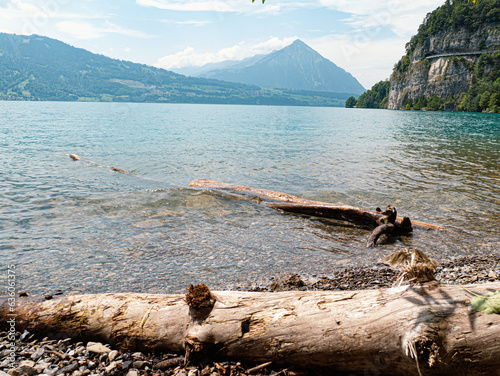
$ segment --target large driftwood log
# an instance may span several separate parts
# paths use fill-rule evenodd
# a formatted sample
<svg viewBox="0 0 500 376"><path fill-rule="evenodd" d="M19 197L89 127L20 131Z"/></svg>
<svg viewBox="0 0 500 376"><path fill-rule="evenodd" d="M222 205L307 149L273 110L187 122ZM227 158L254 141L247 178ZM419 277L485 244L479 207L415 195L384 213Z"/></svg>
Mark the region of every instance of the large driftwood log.
<svg viewBox="0 0 500 376"><path fill-rule="evenodd" d="M339 217L344 220L355 222L362 217L361 224L366 224L366 216L371 217L375 216L380 221L380 213L369 212L355 207L339 205L333 205L326 203L302 198L284 193L261 189L257 189L246 186L235 185L206 179L197 179L188 185L192 187L211 188L230 190L251 197L256 197L261 200L294 204L289 207L283 205L279 206L275 203L265 203L269 206L279 210L308 214L318 216L324 216L328 218L335 218ZM82 161L100 167L110 169L113 171L136 177L140 179L158 182L164 184L174 186L171 183L164 181L136 175L130 172L117 167L104 165L82 158L75 154L68 154L69 157L75 161ZM434 229L443 230L443 227L416 221L410 223L417 228ZM404 218L396 217L395 224L401 224ZM372 224L373 220L368 222ZM300 204L304 205L301 208ZM362 213L360 217L359 213Z"/></svg>
<svg viewBox="0 0 500 376"><path fill-rule="evenodd" d="M442 227L421 222L412 221L407 217L402 218L397 216L397 210L388 204L387 210L383 212L379 209L374 212L365 211L356 207L333 205L302 198L284 193L242 186L233 185L206 179L198 179L189 184L191 187L210 188L229 190L242 194L246 197L256 197L260 200L267 200L266 204L274 209L297 213L344 220L360 225L368 226L373 230L367 242L367 247L375 245L377 241L382 234L394 235L405 235L411 233L413 229L412 225L422 228L444 229ZM82 158L75 154L67 154L70 158L76 161L83 161L90 164L142 179L158 182L163 184L172 185L171 183L145 177L137 176L130 172L117 167L104 165Z"/></svg>
<svg viewBox="0 0 500 376"><path fill-rule="evenodd" d="M359 225L367 227L373 230L367 242L367 246L371 246L375 244L379 237L383 234L403 235L411 233L414 226L418 228L443 230L443 227L416 221L412 221L407 217L398 217L396 209L389 205L385 211L381 211L378 207L375 211L368 211L353 206L335 205L306 199L284 193L261 189L257 189L246 186L240 186L214 181L207 179L199 179L190 183L189 186L218 189L229 190L246 196L252 198L256 197L264 201L266 205L272 208L292 213L304 214L346 221Z"/></svg>
<svg viewBox="0 0 500 376"><path fill-rule="evenodd" d="M212 292L190 288L188 295L113 294L68 296L47 300L32 298L18 298L15 316L17 330L26 329L44 336L71 336L107 342L118 348L185 353L191 361L201 360L205 357L263 362L272 360L276 364L300 367L327 367L331 370L369 374L405 375L430 374L450 375L497 374L500 366L500 315L486 315L473 309L469 303L470 295L459 286L441 286L435 283L422 286L359 291L325 292L319 291L268 293L236 292ZM500 289L500 283L467 286L470 290L481 294ZM6 299L0 301L0 320L5 324L12 314Z"/></svg>
<svg viewBox="0 0 500 376"><path fill-rule="evenodd" d="M373 222L372 218L378 219L380 217L379 213L365 210L356 207L344 205L335 205L328 203L306 199L285 193L262 189L258 189L246 186L236 185L205 179L197 179L189 184L188 186L230 190L251 197L257 197L263 200L269 201L268 205L281 210L318 216L323 217L336 219L337 214L340 219L348 221L352 218L354 218L353 222L357 222L357 218L362 218L361 223L366 223L371 225ZM442 226L412 220L411 222L414 227L425 229L445 230ZM397 216L396 221L401 223L404 218ZM367 222L364 222L367 216ZM289 203L288 207L285 203Z"/></svg>

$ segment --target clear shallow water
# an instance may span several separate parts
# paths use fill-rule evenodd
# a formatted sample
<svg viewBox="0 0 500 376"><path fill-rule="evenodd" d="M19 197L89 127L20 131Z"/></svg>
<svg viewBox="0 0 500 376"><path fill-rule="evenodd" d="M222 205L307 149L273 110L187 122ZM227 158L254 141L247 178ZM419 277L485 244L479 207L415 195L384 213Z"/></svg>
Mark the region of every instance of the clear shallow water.
<svg viewBox="0 0 500 376"><path fill-rule="evenodd" d="M328 108L239 106L24 102L0 102L0 274L6 276L7 264L17 265L19 288L34 294L59 290L86 293L120 291L155 292L184 292L188 284L204 282L213 288L236 288L260 282L285 272L326 273L342 265L371 265L390 252L406 247L415 247L440 260L467 254L487 254L500 251L500 169L500 116L495 114L408 112ZM396 239L370 250L365 248L368 230L315 218L280 213L255 202L237 200L214 191L189 188L188 184L199 177L285 192L312 199L357 206L368 209L393 203L401 215L447 227L446 232L416 230L413 236ZM147 181L66 157L69 152L105 165L116 166L135 174L166 182Z"/></svg>

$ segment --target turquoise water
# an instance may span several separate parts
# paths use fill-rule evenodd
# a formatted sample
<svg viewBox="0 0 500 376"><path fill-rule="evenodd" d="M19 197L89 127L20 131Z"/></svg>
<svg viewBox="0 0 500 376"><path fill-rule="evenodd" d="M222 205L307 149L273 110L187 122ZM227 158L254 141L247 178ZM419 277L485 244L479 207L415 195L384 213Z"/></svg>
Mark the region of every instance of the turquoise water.
<svg viewBox="0 0 500 376"><path fill-rule="evenodd" d="M329 108L199 105L25 102L0 102L0 243L2 275L10 263L18 266L18 288L36 294L62 289L65 293L125 291L152 292L183 292L189 284L203 282L213 288L238 288L267 280L271 276L291 272L313 275L346 265L371 265L393 250L415 247L440 260L468 254L487 254L499 251L500 171L500 115L492 114L409 112ZM256 202L239 200L216 191L190 188L188 184L199 177L285 192L315 200L352 205L372 210L378 206L395 205L401 215L446 227L446 232L416 230L412 236L389 240L374 249L366 249L367 230L354 226L315 218L280 213ZM69 152L104 165L115 166L158 181L140 179L68 157Z"/></svg>

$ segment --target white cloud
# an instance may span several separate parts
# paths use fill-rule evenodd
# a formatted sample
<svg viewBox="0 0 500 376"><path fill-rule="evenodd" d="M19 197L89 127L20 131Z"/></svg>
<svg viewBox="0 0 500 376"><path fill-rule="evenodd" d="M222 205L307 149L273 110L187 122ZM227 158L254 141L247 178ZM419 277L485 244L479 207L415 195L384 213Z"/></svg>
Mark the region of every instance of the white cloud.
<svg viewBox="0 0 500 376"><path fill-rule="evenodd" d="M137 0L137 4L144 6L155 7L160 9L182 11L205 11L228 12L237 12L237 7L233 4L237 2L233 0L232 2L220 0L209 1L205 0L200 1L198 0L192 1L158 0Z"/></svg>
<svg viewBox="0 0 500 376"><path fill-rule="evenodd" d="M200 27L206 25L210 23L210 21L196 21L193 20L189 21L178 21L174 22L175 24L180 25L185 25L189 26Z"/></svg>
<svg viewBox="0 0 500 376"><path fill-rule="evenodd" d="M57 24L59 30L72 36L78 39L96 39L108 34L117 34L134 37L147 38L147 34L137 31L122 28L121 26L108 22L106 22L104 27L99 27L87 22L73 21L62 21Z"/></svg>
<svg viewBox="0 0 500 376"><path fill-rule="evenodd" d="M322 6L346 13L351 15L344 21L352 27L352 31L333 35L328 35L309 41L310 45L324 56L353 74L362 84L365 88L369 88L377 82L388 78L392 72L393 66L405 52L405 45L412 35L416 34L418 27L428 12L443 4L444 0L419 0L411 2L404 0L393 0L385 1L362 0L354 2L347 0L318 0L318 3Z"/></svg>
<svg viewBox="0 0 500 376"><path fill-rule="evenodd" d="M47 0L43 1L25 0L8 0L0 4L0 23L7 32L25 34L45 34L50 33L55 22L59 20L75 20L80 22L84 19L102 19L106 17L95 13L83 13L67 12L70 7L69 0ZM81 34L85 25L79 25Z"/></svg>
<svg viewBox="0 0 500 376"><path fill-rule="evenodd" d="M245 42L241 42L233 46L213 52L198 52L192 47L188 47L174 54L165 56L159 59L155 65L160 68L169 69L196 66L202 66L209 63L214 63L229 60L239 60L259 54L266 54L284 47L292 43L298 37L293 37L281 39L274 37L266 41L253 45L249 45Z"/></svg>
<svg viewBox="0 0 500 376"><path fill-rule="evenodd" d="M32 4L21 2L23 1L17 0L11 0L10 5L11 9L16 9L23 12L34 14L38 14L41 10L40 8Z"/></svg>
<svg viewBox="0 0 500 376"><path fill-rule="evenodd" d="M103 16L94 14L69 13L64 10L65 6L70 2L67 0L60 0L56 1L52 0L41 1L33 2L35 1L9 0L8 1L4 1L5 5L0 4L0 17L8 19L30 19L36 22L40 22L41 19L78 19L103 18ZM36 5L32 3L39 3L40 7Z"/></svg>
<svg viewBox="0 0 500 376"><path fill-rule="evenodd" d="M161 21L161 22L167 24L171 24L185 26L190 26L199 27L204 26L211 23L213 21L203 21L191 20L181 21L177 21L166 19L162 20Z"/></svg>
<svg viewBox="0 0 500 376"><path fill-rule="evenodd" d="M350 0L318 0L319 5L340 11L352 15L345 21L358 30L367 30L379 27L386 26L390 27L392 31L398 35L407 37L415 33L419 25L423 20L427 12L440 6L445 2L442 0L420 0L416 1L398 0L381 1L365 0L361 0L354 2Z"/></svg>
<svg viewBox="0 0 500 376"><path fill-rule="evenodd" d="M106 21L106 27L103 28L103 32L106 33L125 35L125 36L141 38L149 38L152 36L148 34L141 31L140 31L129 29L124 28L116 24Z"/></svg>
<svg viewBox="0 0 500 376"><path fill-rule="evenodd" d="M78 39L95 39L99 38L103 36L103 32L97 28L90 24L85 22L69 21L62 21L57 24L58 29L64 33L69 34Z"/></svg>
<svg viewBox="0 0 500 376"><path fill-rule="evenodd" d="M259 4L252 4L250 0L193 0L189 1L175 0L135 0L138 5L149 7L154 7L159 9L177 11L194 11L199 12L203 11L227 13L263 13L268 14L276 12L283 8L282 4L273 3L271 2L265 5ZM286 7L291 5L283 5Z"/></svg>
<svg viewBox="0 0 500 376"><path fill-rule="evenodd" d="M322 55L347 71L357 78L364 87L368 89L378 82L385 79L389 78L394 64L398 61L405 52L404 47L405 41L397 37L381 40L370 40L356 39L355 36L346 34L342 35L337 34L306 41L308 44Z"/></svg>

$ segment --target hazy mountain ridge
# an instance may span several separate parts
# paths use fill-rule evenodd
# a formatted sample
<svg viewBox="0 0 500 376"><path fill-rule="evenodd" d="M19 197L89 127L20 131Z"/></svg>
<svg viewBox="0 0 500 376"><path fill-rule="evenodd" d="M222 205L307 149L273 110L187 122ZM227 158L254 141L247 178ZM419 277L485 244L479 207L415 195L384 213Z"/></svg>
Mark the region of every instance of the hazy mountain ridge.
<svg viewBox="0 0 500 376"><path fill-rule="evenodd" d="M200 77L217 79L226 81L258 85L258 86L290 89L359 94L365 91L364 87L349 73L324 57L300 40L296 40L291 45L252 61L245 60L232 66L215 69L199 74Z"/></svg>
<svg viewBox="0 0 500 376"><path fill-rule="evenodd" d="M256 56L249 57L242 60L226 60L221 62L213 63L209 63L202 66L196 67L197 66L189 67L171 69L176 73L188 76L195 77L201 77L209 72L219 70L227 69L242 68L251 65L255 63L267 55L254 55Z"/></svg>
<svg viewBox="0 0 500 376"><path fill-rule="evenodd" d="M340 94L334 97L320 93L303 93L264 89L254 85L241 84L201 78L188 77L169 71L151 66L114 59L71 46L55 39L36 35L26 36L0 33L0 99L21 100L108 101L186 103L258 104L293 105L340 106L347 97Z"/></svg>

